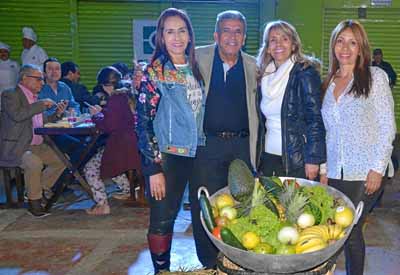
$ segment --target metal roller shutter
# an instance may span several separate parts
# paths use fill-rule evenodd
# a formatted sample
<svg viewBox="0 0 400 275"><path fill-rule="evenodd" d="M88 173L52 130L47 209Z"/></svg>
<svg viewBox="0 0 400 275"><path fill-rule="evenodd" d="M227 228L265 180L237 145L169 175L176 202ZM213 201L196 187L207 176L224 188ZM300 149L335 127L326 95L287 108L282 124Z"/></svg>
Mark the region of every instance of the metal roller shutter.
<svg viewBox="0 0 400 275"><path fill-rule="evenodd" d="M217 1L155 1L151 2L105 1L78 0L78 37L79 45L78 58L82 73L82 80L89 87L93 87L95 83L96 72L102 67L120 61L131 64L133 58L132 37L132 20L137 19L157 19L161 11L168 7L174 7L186 10L192 21L196 36L196 45L205 45L213 42L213 35L216 16L219 12L229 9L236 9L241 11L246 16L248 23L247 43L245 49L251 54L256 54L259 46L259 2L250 0L238 2L222 1L219 3L214 3Z"/></svg>
<svg viewBox="0 0 400 275"><path fill-rule="evenodd" d="M38 37L38 45L44 48L49 56L56 56L61 62L73 58L73 42L71 26L71 21L74 11L70 1L60 0L54 0L50 1L42 0L33 1L29 0L10 0L6 1L1 1L0 8L0 40L8 44L12 47L11 54L11 58L20 63L20 56L22 49L22 28L25 26L33 27Z"/></svg>
<svg viewBox="0 0 400 275"><path fill-rule="evenodd" d="M101 67L110 65L116 62L124 62L132 65L133 53L132 21L135 19L157 19L161 10L167 7L166 4L156 3L111 2L89 1L78 1L78 14L79 64L81 68L83 82L90 88L94 86L96 81L96 73Z"/></svg>
<svg viewBox="0 0 400 275"><path fill-rule="evenodd" d="M196 45L205 45L213 43L214 41L213 35L215 27L215 23L217 14L225 10L232 9L242 12L246 18L247 24L247 37L246 44L244 48L247 53L254 55L256 54L260 46L259 39L259 28L260 24L259 15L259 5L258 1L248 1L248 3L238 3L240 2L232 3L210 3L199 2L193 3L185 3L176 1L173 5L174 7L185 10L189 15L193 25L196 37Z"/></svg>
<svg viewBox="0 0 400 275"><path fill-rule="evenodd" d="M400 77L400 53L397 46L400 45L400 9L396 8L367 8L367 19L358 19L358 9L354 8L343 8L339 9L324 9L323 30L323 42L322 46L323 52L323 64L324 74L326 74L329 60L328 56L329 50L329 41L331 32L340 21L346 19L356 19L360 21L366 29L371 46L371 50L375 48L382 48L384 55L384 60L389 62ZM400 130L400 78L393 91L393 94L395 102L395 111L397 127Z"/></svg>

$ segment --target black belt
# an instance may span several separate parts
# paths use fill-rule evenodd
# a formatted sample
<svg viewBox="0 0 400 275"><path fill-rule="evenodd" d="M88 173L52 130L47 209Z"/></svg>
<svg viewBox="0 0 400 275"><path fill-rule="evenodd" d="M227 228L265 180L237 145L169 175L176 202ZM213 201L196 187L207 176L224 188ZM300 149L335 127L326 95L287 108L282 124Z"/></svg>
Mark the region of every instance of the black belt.
<svg viewBox="0 0 400 275"><path fill-rule="evenodd" d="M228 139L236 137L243 138L248 137L249 135L249 131L247 130L244 130L240 131L224 131L220 132L208 133L206 135L219 137L224 139Z"/></svg>

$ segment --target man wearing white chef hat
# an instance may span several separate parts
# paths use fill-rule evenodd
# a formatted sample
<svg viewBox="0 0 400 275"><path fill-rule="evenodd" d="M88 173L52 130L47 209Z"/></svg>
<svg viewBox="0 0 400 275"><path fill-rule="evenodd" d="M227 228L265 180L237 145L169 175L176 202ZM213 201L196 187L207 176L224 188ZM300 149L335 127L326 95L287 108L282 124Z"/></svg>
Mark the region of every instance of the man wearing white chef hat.
<svg viewBox="0 0 400 275"><path fill-rule="evenodd" d="M15 88L16 87L18 71L19 71L19 65L16 61L9 59L10 51L11 50L10 46L2 42L0 42L0 111L1 109L1 94L4 90L11 89Z"/></svg>
<svg viewBox="0 0 400 275"><path fill-rule="evenodd" d="M48 59L48 56L46 52L41 47L36 44L37 40L37 36L33 29L28 27L24 27L22 30L23 36L23 45L24 49L22 52L21 56L22 64L32 64L37 65L41 68L42 68L44 61Z"/></svg>

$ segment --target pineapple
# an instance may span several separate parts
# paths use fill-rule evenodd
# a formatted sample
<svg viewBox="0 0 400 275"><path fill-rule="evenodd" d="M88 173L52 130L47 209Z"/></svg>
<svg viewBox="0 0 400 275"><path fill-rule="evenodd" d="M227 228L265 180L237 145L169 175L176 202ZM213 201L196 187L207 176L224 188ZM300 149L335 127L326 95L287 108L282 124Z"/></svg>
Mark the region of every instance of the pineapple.
<svg viewBox="0 0 400 275"><path fill-rule="evenodd" d="M280 193L279 198L280 203L282 204L285 210L285 216L286 220L293 224L295 224L297 220L301 213L303 213L304 208L308 202L308 197L297 189L296 190L295 184L288 184L284 186L284 190Z"/></svg>

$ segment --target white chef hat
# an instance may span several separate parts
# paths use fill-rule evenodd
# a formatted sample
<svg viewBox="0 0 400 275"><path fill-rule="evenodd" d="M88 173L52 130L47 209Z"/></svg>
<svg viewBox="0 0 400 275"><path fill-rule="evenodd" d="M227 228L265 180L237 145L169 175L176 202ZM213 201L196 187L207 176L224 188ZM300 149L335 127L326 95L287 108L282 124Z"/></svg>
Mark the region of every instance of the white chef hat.
<svg viewBox="0 0 400 275"><path fill-rule="evenodd" d="M0 49L6 49L9 53L11 48L10 47L10 46L2 42L0 42Z"/></svg>
<svg viewBox="0 0 400 275"><path fill-rule="evenodd" d="M28 27L24 27L22 30L23 34L23 38L26 38L31 40L35 42L37 41L37 36L33 29Z"/></svg>

